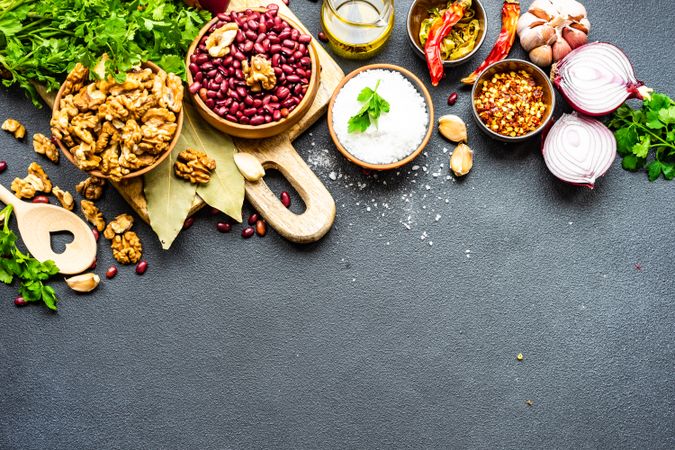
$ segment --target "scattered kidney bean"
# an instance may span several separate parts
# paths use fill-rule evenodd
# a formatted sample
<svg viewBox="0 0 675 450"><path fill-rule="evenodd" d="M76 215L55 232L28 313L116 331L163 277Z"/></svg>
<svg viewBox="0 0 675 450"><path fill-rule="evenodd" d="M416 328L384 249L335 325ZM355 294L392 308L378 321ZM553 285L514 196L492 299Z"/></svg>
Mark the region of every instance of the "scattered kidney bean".
<svg viewBox="0 0 675 450"><path fill-rule="evenodd" d="M148 266L148 262L145 260L141 260L137 265L135 270L138 275L143 275L147 270Z"/></svg>
<svg viewBox="0 0 675 450"><path fill-rule="evenodd" d="M289 193L285 191L284 191L280 193L280 200L283 205L287 208L289 208L291 204L291 199Z"/></svg>
<svg viewBox="0 0 675 450"><path fill-rule="evenodd" d="M43 195L38 195L40 196L37 196L32 199L32 203L39 203L46 204L50 203L49 199L47 196Z"/></svg>
<svg viewBox="0 0 675 450"><path fill-rule="evenodd" d="M96 228L92 228L92 232L94 236L96 241L98 242L99 238L100 238L100 234L98 230Z"/></svg>
<svg viewBox="0 0 675 450"><path fill-rule="evenodd" d="M266 224L264 220L258 220L255 224L255 230L258 236L263 237L266 235L267 229Z"/></svg>
<svg viewBox="0 0 675 450"><path fill-rule="evenodd" d="M229 233L231 230L231 224L226 222L218 222L217 225L217 230L222 233Z"/></svg>
<svg viewBox="0 0 675 450"><path fill-rule="evenodd" d="M248 224L250 225L254 225L260 218L258 214L256 213L254 213L250 215L248 219Z"/></svg>
<svg viewBox="0 0 675 450"><path fill-rule="evenodd" d="M183 230L187 230L188 229L193 225L195 220L194 217L188 217L184 222L183 226Z"/></svg>
<svg viewBox="0 0 675 450"><path fill-rule="evenodd" d="M15 306L20 307L27 305L27 302L23 297L19 296L14 299L14 302Z"/></svg>
<svg viewBox="0 0 675 450"><path fill-rule="evenodd" d="M219 215L221 211L216 208L211 208L210 213L213 216Z"/></svg>
<svg viewBox="0 0 675 450"><path fill-rule="evenodd" d="M112 266L108 268L106 272L106 277L107 279L111 279L115 277L117 275L118 271L117 267L116 266Z"/></svg>
<svg viewBox="0 0 675 450"><path fill-rule="evenodd" d="M247 239L253 236L255 232L254 228L252 226L248 226L243 229L241 234L244 239Z"/></svg>
<svg viewBox="0 0 675 450"><path fill-rule="evenodd" d="M326 43L329 41L326 35L323 31L322 31L318 33L318 39L322 42Z"/></svg>
<svg viewBox="0 0 675 450"><path fill-rule="evenodd" d="M6 170L8 166L6 161L2 160L4 161L0 161L0 173L2 173Z"/></svg>
<svg viewBox="0 0 675 450"><path fill-rule="evenodd" d="M458 96L457 92L454 92L449 95L447 102L449 106L453 106L456 103Z"/></svg>

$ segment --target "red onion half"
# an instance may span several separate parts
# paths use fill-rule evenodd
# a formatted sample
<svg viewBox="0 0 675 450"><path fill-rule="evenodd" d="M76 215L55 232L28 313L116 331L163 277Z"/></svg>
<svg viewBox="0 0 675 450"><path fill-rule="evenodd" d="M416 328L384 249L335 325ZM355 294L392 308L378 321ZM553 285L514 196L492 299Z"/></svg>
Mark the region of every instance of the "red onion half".
<svg viewBox="0 0 675 450"><path fill-rule="evenodd" d="M542 150L545 162L549 170L560 180L576 185L593 188L597 178L605 174L612 164L616 156L616 141L612 132L598 120L580 115L575 112L569 114L564 114L551 128L546 136Z"/></svg>
<svg viewBox="0 0 675 450"><path fill-rule="evenodd" d="M652 91L641 82L636 79L632 65L625 54L615 46L607 43L595 42L579 47L571 52L553 67L551 76L554 84L569 103L575 110L590 116L601 116L613 112L629 98L637 98L642 99Z"/></svg>

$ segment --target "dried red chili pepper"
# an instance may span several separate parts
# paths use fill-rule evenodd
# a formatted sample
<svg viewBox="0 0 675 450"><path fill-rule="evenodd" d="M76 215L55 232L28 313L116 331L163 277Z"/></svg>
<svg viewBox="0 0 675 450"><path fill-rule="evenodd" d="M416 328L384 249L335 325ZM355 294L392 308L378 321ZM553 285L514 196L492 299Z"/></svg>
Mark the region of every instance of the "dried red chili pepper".
<svg viewBox="0 0 675 450"><path fill-rule="evenodd" d="M444 73L444 68L441 53L441 45L443 40L451 31L453 26L459 22L462 18L466 9L471 6L471 0L458 0L451 4L443 12L442 16L436 19L431 25L424 48L425 56L431 78L432 85L437 86L442 78Z"/></svg>
<svg viewBox="0 0 675 450"><path fill-rule="evenodd" d="M488 56L482 64L471 74L460 81L466 84L473 84L481 73L491 64L504 59L509 53L515 40L517 29L517 25L520 14L520 7L519 0L504 0L502 11L502 29L496 43Z"/></svg>

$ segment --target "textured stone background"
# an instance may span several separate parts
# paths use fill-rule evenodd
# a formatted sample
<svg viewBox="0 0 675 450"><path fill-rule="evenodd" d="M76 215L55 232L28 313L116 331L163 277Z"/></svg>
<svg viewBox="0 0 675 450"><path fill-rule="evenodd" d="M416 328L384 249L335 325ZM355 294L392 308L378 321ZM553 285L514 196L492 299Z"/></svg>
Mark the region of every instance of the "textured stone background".
<svg viewBox="0 0 675 450"><path fill-rule="evenodd" d="M273 233L262 239L241 240L238 226L230 236L215 232L216 219L205 214L165 253L147 226L139 226L151 269L141 278L127 268L91 296L76 296L59 282L60 310L56 316L38 306L14 308L15 287L0 286L0 448L384 448L675 448L674 247L675 185L622 171L618 160L594 191L566 186L547 173L536 142L512 148L483 138L472 121L465 89L453 109L444 104L448 93L459 88L457 81L486 55L498 32L499 0L484 1L492 24L483 50L468 66L453 71L434 93L438 114L455 113L467 119L476 156L474 170L462 183L446 180L448 144L436 135L417 164L428 168L369 178L345 161L330 143L324 120L297 142L298 151L310 161L337 201L338 213L334 229L317 245L294 246ZM659 90L675 96L673 1L620 2L588 0L594 39L614 42L627 51L640 77ZM384 53L372 62L394 62L425 76L424 64L409 49L403 21L410 1L396 1L396 29ZM26 124L30 133L48 131L48 110L35 110L20 92L1 89L0 117L13 116ZM12 165L0 180L6 186L34 159L30 147L0 133L0 156ZM57 184L70 187L84 177L65 160L58 168L45 164ZM319 4L293 0L291 6L312 30L319 30ZM109 217L129 209L116 193L109 190L101 206ZM111 253L101 244L98 273L112 264ZM360 64L340 60L346 73Z"/></svg>

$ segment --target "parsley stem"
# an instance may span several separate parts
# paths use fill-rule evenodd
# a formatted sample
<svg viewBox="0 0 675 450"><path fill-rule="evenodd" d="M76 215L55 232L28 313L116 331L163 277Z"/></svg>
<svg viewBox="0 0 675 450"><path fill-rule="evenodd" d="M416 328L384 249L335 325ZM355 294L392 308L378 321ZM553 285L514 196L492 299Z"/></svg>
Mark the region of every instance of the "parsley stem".
<svg viewBox="0 0 675 450"><path fill-rule="evenodd" d="M650 135L663 143L662 145L670 148L675 149L675 145L672 144L668 142L653 132L648 128L641 124L637 123L634 124Z"/></svg>

